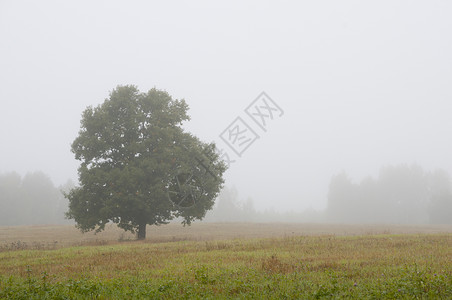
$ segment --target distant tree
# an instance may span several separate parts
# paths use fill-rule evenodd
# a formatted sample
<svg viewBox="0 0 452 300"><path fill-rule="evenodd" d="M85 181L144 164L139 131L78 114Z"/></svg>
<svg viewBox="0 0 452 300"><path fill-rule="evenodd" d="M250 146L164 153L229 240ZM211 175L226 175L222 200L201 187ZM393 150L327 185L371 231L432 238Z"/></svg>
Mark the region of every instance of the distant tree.
<svg viewBox="0 0 452 300"><path fill-rule="evenodd" d="M173 100L169 94L154 88L147 93L140 93L135 86L118 86L102 104L94 108L89 106L83 113L79 135L72 144L72 151L81 163L78 171L80 186L73 189L66 195L69 200L69 210L66 216L75 220L79 229L84 232L92 230L101 231L109 221L117 223L120 228L137 233L138 239L144 239L146 235L146 225L156 225L163 224L176 217L181 217L184 224L189 224L194 220L203 218L207 210L211 209L223 183L222 176L226 168L224 163L215 150L215 145L204 143L194 136L183 131L181 124L190 118L187 113L188 107L184 100Z"/></svg>
<svg viewBox="0 0 452 300"><path fill-rule="evenodd" d="M381 169L379 176L379 202L383 205L384 221L395 223L425 223L428 221L427 212L427 206L432 189L430 185L429 174L423 170L419 165L410 165L403 164L395 166L389 166Z"/></svg>
<svg viewBox="0 0 452 300"><path fill-rule="evenodd" d="M60 190L55 187L49 177L42 172L27 173L22 179L18 173L11 173L0 176L0 225L21 225L44 224L55 224L64 222L64 213L67 209L67 206L62 205L59 210L59 202L63 196Z"/></svg>
<svg viewBox="0 0 452 300"><path fill-rule="evenodd" d="M32 173L27 173L22 180L23 199L26 203L23 209L26 211L29 224L52 224L56 223L63 218L64 214L57 218L58 197L62 194L54 185L50 178L42 172L34 172Z"/></svg>
<svg viewBox="0 0 452 300"><path fill-rule="evenodd" d="M452 187L450 178L448 174L443 170L438 170L431 175L432 180L433 194L431 195L430 202L428 208L429 218L429 222L435 224L452 224Z"/></svg>
<svg viewBox="0 0 452 300"><path fill-rule="evenodd" d="M24 208L26 207L23 202L23 197L21 183L22 185L22 180L20 175L16 173L10 173L6 174L0 174L0 225L16 225L20 224L26 220L24 213Z"/></svg>
<svg viewBox="0 0 452 300"><path fill-rule="evenodd" d="M252 198L250 197L248 197L246 201L243 203L242 208L244 216L244 221L248 222L252 222L255 221L256 215L256 211L254 207L254 202Z"/></svg>
<svg viewBox="0 0 452 300"><path fill-rule="evenodd" d="M355 215L356 209L355 202L356 195L356 191L355 187L345 172L343 172L340 174L332 177L329 187L328 198L328 216L331 221L349 221L348 218Z"/></svg>
<svg viewBox="0 0 452 300"><path fill-rule="evenodd" d="M429 219L430 223L435 224L452 224L452 193L442 193L440 194L436 194L432 196L430 205L429 206Z"/></svg>
<svg viewBox="0 0 452 300"><path fill-rule="evenodd" d="M238 190L234 187L224 187L219 195L216 207L215 207L210 216L211 219L217 222L237 222L242 220L243 211L241 210L240 203L238 199Z"/></svg>

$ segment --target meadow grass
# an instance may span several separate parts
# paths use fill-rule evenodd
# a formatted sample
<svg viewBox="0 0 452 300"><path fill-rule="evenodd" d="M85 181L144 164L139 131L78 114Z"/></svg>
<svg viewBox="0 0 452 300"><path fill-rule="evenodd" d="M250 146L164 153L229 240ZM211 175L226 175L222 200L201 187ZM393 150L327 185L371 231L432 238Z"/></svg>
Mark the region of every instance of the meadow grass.
<svg viewBox="0 0 452 300"><path fill-rule="evenodd" d="M242 238L218 240L178 241L174 242L130 241L91 245L43 249L5 250L0 253L0 299L170 299L178 298L304 299L341 298L372 299L410 299L415 298L452 299L452 233L434 234L385 234L352 236L312 235L259 238Z"/></svg>
<svg viewBox="0 0 452 300"><path fill-rule="evenodd" d="M361 224L357 225L349 224L290 223L214 223L200 222L184 227L177 222L159 226L148 226L147 230L148 234L147 241L152 242L196 241L215 240L226 240L238 238L242 239L310 235L332 235L336 236L390 234L417 234L452 233L452 225L425 225ZM72 225L44 225L22 226L0 226L0 250L29 249L54 249L71 246L90 245L102 245L135 239L134 235L129 232L125 232L113 224L108 224L104 231L96 234L92 232L82 234Z"/></svg>

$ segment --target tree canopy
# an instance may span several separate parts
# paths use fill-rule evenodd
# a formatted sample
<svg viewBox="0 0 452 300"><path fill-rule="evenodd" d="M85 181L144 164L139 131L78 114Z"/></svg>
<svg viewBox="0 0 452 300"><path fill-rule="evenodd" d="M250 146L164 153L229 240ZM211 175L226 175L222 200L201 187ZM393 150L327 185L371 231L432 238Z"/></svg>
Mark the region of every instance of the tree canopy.
<svg viewBox="0 0 452 300"><path fill-rule="evenodd" d="M197 219L202 219L207 211L211 209L224 181L222 177L226 167L217 153L213 143L204 143L193 135L182 130L182 123L189 120L188 106L184 100L175 100L166 92L154 88L143 94L134 86L118 86L102 104L96 107L89 107L83 112L79 134L72 144L72 151L81 164L78 170L80 185L65 195L69 200L68 218L75 219L78 228L84 232L92 230L101 231L109 221L117 223L120 228L138 233L139 240L145 238L147 225L158 225L181 216L183 224L188 224Z"/></svg>

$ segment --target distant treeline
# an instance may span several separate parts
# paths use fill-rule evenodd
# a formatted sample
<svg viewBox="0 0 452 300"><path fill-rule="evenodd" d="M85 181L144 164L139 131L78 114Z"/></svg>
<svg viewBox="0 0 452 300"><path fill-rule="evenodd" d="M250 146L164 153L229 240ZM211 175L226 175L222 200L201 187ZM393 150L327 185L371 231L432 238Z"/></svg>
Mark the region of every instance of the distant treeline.
<svg viewBox="0 0 452 300"><path fill-rule="evenodd" d="M64 214L67 210L68 204L67 199L64 198L62 190L67 190L74 185L69 181L66 185L59 187L55 187L49 177L41 172L27 173L23 178L17 173L0 174L0 225L22 225L45 224L53 224L72 223L64 218Z"/></svg>
<svg viewBox="0 0 452 300"><path fill-rule="evenodd" d="M259 223L272 222L325 222L325 212L323 211L307 210L303 212L278 212L274 209L270 209L263 211L258 211L255 209L253 200L250 198L244 201L240 200L237 190L233 187L224 187L216 202L214 209L208 212L204 220L208 222L255 222Z"/></svg>
<svg viewBox="0 0 452 300"><path fill-rule="evenodd" d="M358 184L351 181L347 174L343 173L333 177L329 186L327 217L331 222L374 223L401 223L405 224L428 223L434 223L441 224L452 223L452 192L450 176L444 170L437 170L433 172L427 172L417 165L400 165L381 168L378 178L367 178Z"/></svg>
<svg viewBox="0 0 452 300"><path fill-rule="evenodd" d="M281 213L270 210L260 212L255 210L251 198L244 201L239 201L236 189L225 188L217 201L215 209L207 214L206 221L217 222L269 222L273 221L286 222L320 222L343 223L381 223L404 224L452 224L452 189L450 177L445 171L439 170L432 172L427 172L418 166L399 165L382 168L377 179L369 177L365 179L360 183L353 183L346 173L342 173L333 177L330 182L327 208L323 211L308 210L301 213L291 212Z"/></svg>
<svg viewBox="0 0 452 300"><path fill-rule="evenodd" d="M382 168L377 178L369 177L356 184L344 173L333 176L330 183L328 195L328 207L323 211L308 210L300 213L294 212L283 213L270 210L260 212L255 209L253 200L249 198L245 201L240 201L237 192L234 188L224 188L216 202L214 209L208 212L204 220L212 222L311 222L366 223L421 224L452 224L452 187L450 177L445 171L439 170L432 172L425 171L419 166L400 165ZM28 173L23 178L16 173L0 174L0 225L20 225L72 223L64 218L64 214L68 208L68 202L63 195L62 191L67 191L75 185L69 181L63 186L55 187L50 178L41 172Z"/></svg>

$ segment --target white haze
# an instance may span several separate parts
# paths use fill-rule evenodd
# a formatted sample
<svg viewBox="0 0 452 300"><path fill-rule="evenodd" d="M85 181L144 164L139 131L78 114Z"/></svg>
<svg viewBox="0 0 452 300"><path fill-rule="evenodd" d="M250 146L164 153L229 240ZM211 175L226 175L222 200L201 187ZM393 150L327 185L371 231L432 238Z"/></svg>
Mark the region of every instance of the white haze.
<svg viewBox="0 0 452 300"><path fill-rule="evenodd" d="M239 158L231 154L236 161L226 173L226 185L235 187L243 198L251 197L257 209L274 209L278 211L300 211L309 207L321 209L326 207L328 186L332 176L345 170L356 182L369 175L375 176L382 166L415 163L428 170L441 168L452 174L452 1L222 1L3 1L0 6L0 173L15 171L24 174L29 171L42 170L58 185L70 178L76 180L78 163L70 151L70 145L78 133L81 113L87 106L100 104L117 84L136 84L142 92L154 87L166 90L175 98L183 98L189 103L192 120L184 127L205 141L215 141L222 148L228 148L218 136L238 115L253 125L243 111L263 90L284 110L284 115L270 123L267 132L258 132L261 137Z"/></svg>

